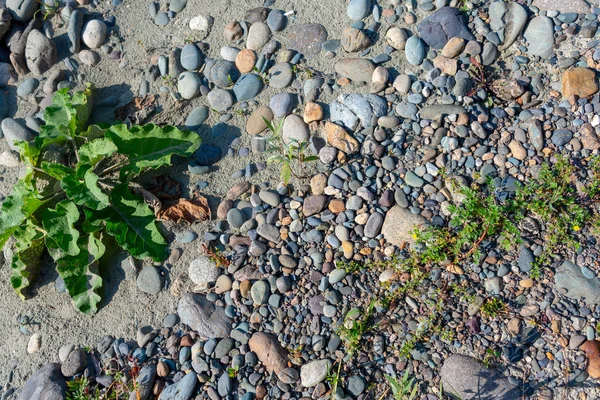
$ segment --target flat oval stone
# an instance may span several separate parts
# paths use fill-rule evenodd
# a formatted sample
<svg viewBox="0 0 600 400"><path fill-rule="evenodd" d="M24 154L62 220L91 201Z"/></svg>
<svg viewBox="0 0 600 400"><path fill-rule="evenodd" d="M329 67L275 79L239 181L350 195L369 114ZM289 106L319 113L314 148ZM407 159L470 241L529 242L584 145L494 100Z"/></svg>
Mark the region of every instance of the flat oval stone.
<svg viewBox="0 0 600 400"><path fill-rule="evenodd" d="M189 71L197 70L202 64L202 54L199 48L194 44L188 44L183 47L181 52L180 59L181 66L185 69Z"/></svg>

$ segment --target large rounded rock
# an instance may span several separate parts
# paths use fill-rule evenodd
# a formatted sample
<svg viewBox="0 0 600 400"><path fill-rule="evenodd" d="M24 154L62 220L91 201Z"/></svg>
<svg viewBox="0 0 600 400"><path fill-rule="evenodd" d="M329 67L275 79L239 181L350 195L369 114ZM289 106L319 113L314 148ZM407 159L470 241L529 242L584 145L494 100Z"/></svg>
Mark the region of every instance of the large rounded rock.
<svg viewBox="0 0 600 400"><path fill-rule="evenodd" d="M354 82L363 82L370 83L375 69L375 66L371 60L356 58L350 58L338 61L335 65L335 71L341 76L349 79Z"/></svg>
<svg viewBox="0 0 600 400"><path fill-rule="evenodd" d="M65 399L67 386L64 378L61 372L61 365L57 363L50 363L43 366L30 377L24 385L17 399L18 400L61 400Z"/></svg>
<svg viewBox="0 0 600 400"><path fill-rule="evenodd" d="M269 40L271 36L270 30L267 24L260 22L256 22L251 25L249 31L246 45L248 49L256 51L260 50Z"/></svg>
<svg viewBox="0 0 600 400"><path fill-rule="evenodd" d="M202 83L200 77L196 73L187 71L181 74L178 79L178 90L181 95L184 99L191 99L197 96L200 92L200 88Z"/></svg>
<svg viewBox="0 0 600 400"><path fill-rule="evenodd" d="M328 34L325 28L319 24L299 24L287 29L287 34L288 42L287 46L289 50L294 50L301 54L306 58L309 59L320 53L322 44L327 40Z"/></svg>
<svg viewBox="0 0 600 400"><path fill-rule="evenodd" d="M554 40L554 25L552 19L545 16L537 16L530 21L525 31L524 36L528 43L527 50L527 54L538 56L544 59L549 59L553 52Z"/></svg>
<svg viewBox="0 0 600 400"><path fill-rule="evenodd" d="M25 56L27 67L33 74L39 77L54 65L57 60L57 52L55 44L42 33L39 31L34 29L28 34L25 51Z"/></svg>
<svg viewBox="0 0 600 400"><path fill-rule="evenodd" d="M203 61L202 54L199 48L195 44L191 43L184 46L181 52L180 59L181 66L185 69L189 71L193 71L201 67Z"/></svg>
<svg viewBox="0 0 600 400"><path fill-rule="evenodd" d="M264 120L271 121L273 120L273 112L269 107L265 106L260 106L251 114L247 121L246 126L246 131L251 135L256 135L263 132L268 127Z"/></svg>
<svg viewBox="0 0 600 400"><path fill-rule="evenodd" d="M1 129L6 139L9 146L12 150L18 151L18 148L15 144L15 142L20 141L28 141L33 140L33 136L28 130L13 119L9 118L5 118L1 124Z"/></svg>
<svg viewBox="0 0 600 400"><path fill-rule="evenodd" d="M415 242L412 234L413 230L419 226L424 224L427 221L422 216L414 214L408 209L403 208L399 206L393 206L387 213L381 231L386 241L394 245L401 246L404 242L414 246Z"/></svg>
<svg viewBox="0 0 600 400"><path fill-rule="evenodd" d="M280 374L287 366L287 357L288 353L281 345L277 339L277 337L271 334L260 332L255 332L250 339L248 343L250 350L256 353L257 358L261 361L269 373L275 372L276 374Z"/></svg>
<svg viewBox="0 0 600 400"><path fill-rule="evenodd" d="M220 88L227 88L233 83L237 81L240 76L240 74L234 63L230 61L220 60L212 61L207 62L204 70L204 74L206 78Z"/></svg>
<svg viewBox="0 0 600 400"><path fill-rule="evenodd" d="M82 31L82 40L87 47L91 49L95 49L100 48L105 41L107 35L108 29L106 25L103 21L97 19L93 19L86 23Z"/></svg>
<svg viewBox="0 0 600 400"><path fill-rule="evenodd" d="M294 141L301 142L308 141L310 134L308 127L304 122L302 118L296 115L292 114L293 115L288 115L285 119L282 130L282 139L285 144L288 144Z"/></svg>
<svg viewBox="0 0 600 400"><path fill-rule="evenodd" d="M442 49L449 39L456 37L461 37L467 41L476 40L467 27L462 13L457 8L449 7L441 7L428 17L421 22L418 26L418 31L422 39L430 46L436 49Z"/></svg>
<svg viewBox="0 0 600 400"><path fill-rule="evenodd" d="M186 293L179 301L177 311L182 323L187 325L194 330L204 339L228 337L231 331L231 320L227 316L224 309L207 300L205 296L192 293Z"/></svg>
<svg viewBox="0 0 600 400"><path fill-rule="evenodd" d="M87 364L87 354L81 349L76 349L70 352L66 360L62 363L61 370L62 374L66 377L71 377L81 372L86 368Z"/></svg>
<svg viewBox="0 0 600 400"><path fill-rule="evenodd" d="M6 0L6 6L11 14L13 19L20 22L26 22L30 20L33 16L38 8L39 4L38 0Z"/></svg>
<svg viewBox="0 0 600 400"><path fill-rule="evenodd" d="M371 0L351 0L348 4L347 10L347 14L352 20L357 21L361 20L365 18L370 14L372 9Z"/></svg>
<svg viewBox="0 0 600 400"><path fill-rule="evenodd" d="M249 100L255 97L262 89L263 83L260 77L255 74L250 74L243 75L238 79L233 87L233 91L236 97L237 101L242 101Z"/></svg>
<svg viewBox="0 0 600 400"><path fill-rule="evenodd" d="M440 374L442 385L444 392L453 397L457 397L464 400L479 399L512 400L521 398L522 393L519 387L511 385L509 380L501 374L498 370L486 368L480 361L472 357L464 355L453 354L446 359L441 367Z"/></svg>
<svg viewBox="0 0 600 400"><path fill-rule="evenodd" d="M223 112L229 110L232 106L234 102L232 94L228 91L224 89L216 88L208 93L207 98L211 107L215 110L219 112Z"/></svg>

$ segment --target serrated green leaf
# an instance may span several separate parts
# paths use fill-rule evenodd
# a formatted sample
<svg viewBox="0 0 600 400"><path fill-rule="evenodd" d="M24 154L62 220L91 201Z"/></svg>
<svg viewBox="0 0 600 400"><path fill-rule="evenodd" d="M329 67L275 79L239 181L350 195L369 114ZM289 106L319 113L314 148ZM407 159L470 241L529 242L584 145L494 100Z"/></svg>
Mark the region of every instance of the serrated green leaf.
<svg viewBox="0 0 600 400"><path fill-rule="evenodd" d="M191 156L201 143L200 137L194 132L180 130L174 127L161 127L151 124L129 128L125 124L111 126L105 134L118 147L118 152L129 157L129 165L121 168L121 177L124 178L131 174L136 175L145 168L156 168L170 164L171 156L175 154L184 157Z"/></svg>
<svg viewBox="0 0 600 400"><path fill-rule="evenodd" d="M80 162L89 164L94 165L102 159L111 155L117 153L118 150L116 145L108 138L104 137L93 140L82 145L79 149L79 154Z"/></svg>
<svg viewBox="0 0 600 400"><path fill-rule="evenodd" d="M49 247L54 245L69 255L76 256L80 250L78 243L79 236L79 231L75 228L74 224L79 220L80 214L76 204L68 200L64 200L56 204L55 208L46 209L42 218L42 224L47 233L46 238L46 245Z"/></svg>
<svg viewBox="0 0 600 400"><path fill-rule="evenodd" d="M68 88L64 88L57 91L54 95L51 104L44 110L44 120L47 125L57 127L65 126L72 137L85 129L91 110L91 102L89 101L92 89L92 85L88 85L85 90L70 94Z"/></svg>
<svg viewBox="0 0 600 400"><path fill-rule="evenodd" d="M44 234L33 217L32 217L16 229L13 234L15 241L14 247L15 251L12 257L11 264L12 275L10 276L11 285L17 294L22 298L24 298L23 290L30 285L32 277L38 272L44 247Z"/></svg>
<svg viewBox="0 0 600 400"><path fill-rule="evenodd" d="M76 307L82 312L86 314L95 314L98 309L98 304L102 297L97 293L102 285L102 279L98 273L99 260L105 252L105 247L100 238L95 235L84 235L79 238L77 243L79 250L77 255L70 255L64 252L53 243L47 243L48 249L50 254L56 262L57 271L65 283L65 286Z"/></svg>
<svg viewBox="0 0 600 400"><path fill-rule="evenodd" d="M110 196L110 206L100 210L85 210L87 220L84 228L87 232L101 225L105 226L108 233L115 238L118 244L136 258L150 257L155 261L163 261L167 255L167 243L157 228L154 214L146 204L141 196L134 195L129 190L126 184L118 184L113 189Z"/></svg>
<svg viewBox="0 0 600 400"><path fill-rule="evenodd" d="M75 170L69 167L62 164L43 161L40 166L43 171L52 177L60 181L69 175L75 175Z"/></svg>
<svg viewBox="0 0 600 400"><path fill-rule="evenodd" d="M41 153L39 148L34 141L30 142L24 141L16 141L14 144L18 149L19 154L21 159L26 165L31 166L36 166L39 157Z"/></svg>
<svg viewBox="0 0 600 400"><path fill-rule="evenodd" d="M12 195L7 196L0 208L0 248L2 248L10 236L15 232L17 228L25 222L43 203L38 193L33 184L32 177L32 172L30 169L24 177L19 180L14 187Z"/></svg>
<svg viewBox="0 0 600 400"><path fill-rule="evenodd" d="M98 186L99 177L92 170L91 165L82 165L80 169L77 171L77 175L73 174L68 175L63 178L60 183L61 187L65 192L68 197L78 205L82 205L95 210L100 210L109 206L109 198Z"/></svg>

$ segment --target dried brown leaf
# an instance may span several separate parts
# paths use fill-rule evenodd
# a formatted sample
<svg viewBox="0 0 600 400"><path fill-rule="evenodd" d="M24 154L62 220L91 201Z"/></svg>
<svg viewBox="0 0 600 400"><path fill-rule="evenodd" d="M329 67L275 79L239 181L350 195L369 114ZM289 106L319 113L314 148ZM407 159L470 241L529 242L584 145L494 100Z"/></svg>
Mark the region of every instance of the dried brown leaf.
<svg viewBox="0 0 600 400"><path fill-rule="evenodd" d="M198 195L190 200L186 199L180 199L174 204L160 211L156 215L159 220L166 220L178 223L182 221L186 221L190 223L198 222L208 220L211 218L211 212L206 198Z"/></svg>
<svg viewBox="0 0 600 400"><path fill-rule="evenodd" d="M591 340L583 343L580 347L581 350L584 351L588 359L587 369L588 375L594 379L600 379L600 342L596 340Z"/></svg>

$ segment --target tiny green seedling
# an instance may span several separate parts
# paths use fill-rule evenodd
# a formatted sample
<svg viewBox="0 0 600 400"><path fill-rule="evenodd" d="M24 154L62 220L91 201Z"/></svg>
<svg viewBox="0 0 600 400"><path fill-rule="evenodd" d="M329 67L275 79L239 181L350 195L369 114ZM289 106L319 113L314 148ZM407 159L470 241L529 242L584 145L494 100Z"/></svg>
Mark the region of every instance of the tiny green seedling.
<svg viewBox="0 0 600 400"><path fill-rule="evenodd" d="M309 146L308 142L303 141L291 140L286 144L281 135L284 119L281 119L278 125L274 126L271 121L263 118L265 123L272 134L267 140L268 147L267 151L277 153L272 155L268 158L267 162L271 164L281 164L281 179L286 186L290 181L292 176L298 179L304 179L308 178L306 171L306 163L313 162L319 159L317 156L307 154ZM296 167L301 171L296 171Z"/></svg>

